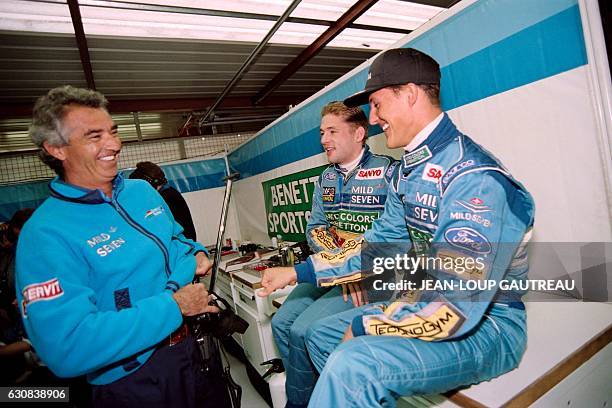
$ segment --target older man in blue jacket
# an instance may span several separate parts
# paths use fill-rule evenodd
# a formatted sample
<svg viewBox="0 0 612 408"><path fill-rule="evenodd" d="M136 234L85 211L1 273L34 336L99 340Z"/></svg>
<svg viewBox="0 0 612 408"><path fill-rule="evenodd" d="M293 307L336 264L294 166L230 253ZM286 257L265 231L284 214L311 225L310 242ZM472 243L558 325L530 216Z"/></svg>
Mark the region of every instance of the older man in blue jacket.
<svg viewBox="0 0 612 408"><path fill-rule="evenodd" d="M36 211L24 227L18 244L16 285L25 328L39 356L56 375L63 377L86 375L93 386L94 406L170 406L193 407L201 405L206 392L202 387L203 379L195 343L183 322L183 316L217 310L209 304L209 296L203 284L191 285L195 273L202 274L211 268L204 247L184 237L162 197L144 180L126 180L116 172L121 145L116 126L106 109L106 99L98 92L66 86L54 89L37 101L30 133L33 140L41 149L41 158L59 174L50 184L51 195Z"/></svg>

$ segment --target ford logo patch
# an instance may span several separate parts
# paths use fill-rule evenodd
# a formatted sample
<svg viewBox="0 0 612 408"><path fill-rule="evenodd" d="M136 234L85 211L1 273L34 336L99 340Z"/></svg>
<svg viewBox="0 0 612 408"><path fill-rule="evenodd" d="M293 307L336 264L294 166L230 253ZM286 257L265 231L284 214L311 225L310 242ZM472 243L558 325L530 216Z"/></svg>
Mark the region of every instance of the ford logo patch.
<svg viewBox="0 0 612 408"><path fill-rule="evenodd" d="M466 249L472 252L483 254L488 254L492 251L492 246L484 236L477 231L471 228L463 227L465 228L449 228L444 234L446 241L457 248Z"/></svg>
<svg viewBox="0 0 612 408"><path fill-rule="evenodd" d="M324 176L325 179L328 180L335 180L336 178L336 174L334 173L326 173Z"/></svg>

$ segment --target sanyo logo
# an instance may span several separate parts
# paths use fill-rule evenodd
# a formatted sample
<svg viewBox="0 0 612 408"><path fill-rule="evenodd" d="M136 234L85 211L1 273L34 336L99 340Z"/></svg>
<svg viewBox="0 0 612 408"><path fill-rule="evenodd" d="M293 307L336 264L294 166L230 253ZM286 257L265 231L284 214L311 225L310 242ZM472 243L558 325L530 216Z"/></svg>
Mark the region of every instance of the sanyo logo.
<svg viewBox="0 0 612 408"><path fill-rule="evenodd" d="M382 178L383 173L384 169L383 167L377 167L379 168L366 169L362 169L358 171L356 178L357 179L363 180L368 179L377 179Z"/></svg>

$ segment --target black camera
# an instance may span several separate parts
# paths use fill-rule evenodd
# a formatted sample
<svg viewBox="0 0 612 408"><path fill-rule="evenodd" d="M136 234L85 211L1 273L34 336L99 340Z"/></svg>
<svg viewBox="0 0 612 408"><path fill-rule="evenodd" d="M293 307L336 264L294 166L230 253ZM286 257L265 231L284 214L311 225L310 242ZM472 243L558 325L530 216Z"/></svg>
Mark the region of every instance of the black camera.
<svg viewBox="0 0 612 408"><path fill-rule="evenodd" d="M215 299L209 304L219 307L220 313L206 313L196 316L188 317L188 322L197 339L201 335L211 335L218 338L223 338L231 335L236 332L242 334L246 333L249 323L239 316L235 314L228 302L224 299L213 293Z"/></svg>

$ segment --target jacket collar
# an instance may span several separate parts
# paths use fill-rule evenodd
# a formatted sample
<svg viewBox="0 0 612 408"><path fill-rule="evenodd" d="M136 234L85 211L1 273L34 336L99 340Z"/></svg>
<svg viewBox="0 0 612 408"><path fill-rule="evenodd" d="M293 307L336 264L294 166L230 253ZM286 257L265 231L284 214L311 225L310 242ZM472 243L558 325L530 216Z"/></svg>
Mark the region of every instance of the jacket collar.
<svg viewBox="0 0 612 408"><path fill-rule="evenodd" d="M366 143L364 146L363 153L359 162L355 168L349 173L351 173L356 169L360 168L363 164L367 162L372 155L372 154L368 145ZM334 169L338 172L342 172L341 168L338 164L334 164Z"/></svg>
<svg viewBox="0 0 612 408"><path fill-rule="evenodd" d="M457 128L452 122L446 113L444 115L440 123L424 141L412 151L406 153L402 156L403 172L405 173L411 171L414 167L427 161L452 141L458 132Z"/></svg>
<svg viewBox="0 0 612 408"><path fill-rule="evenodd" d="M65 182L57 176L50 182L49 187L52 197L66 201L88 204L99 204L112 201L99 189L88 189ZM120 171L113 181L113 198L115 198L124 187L124 176Z"/></svg>

